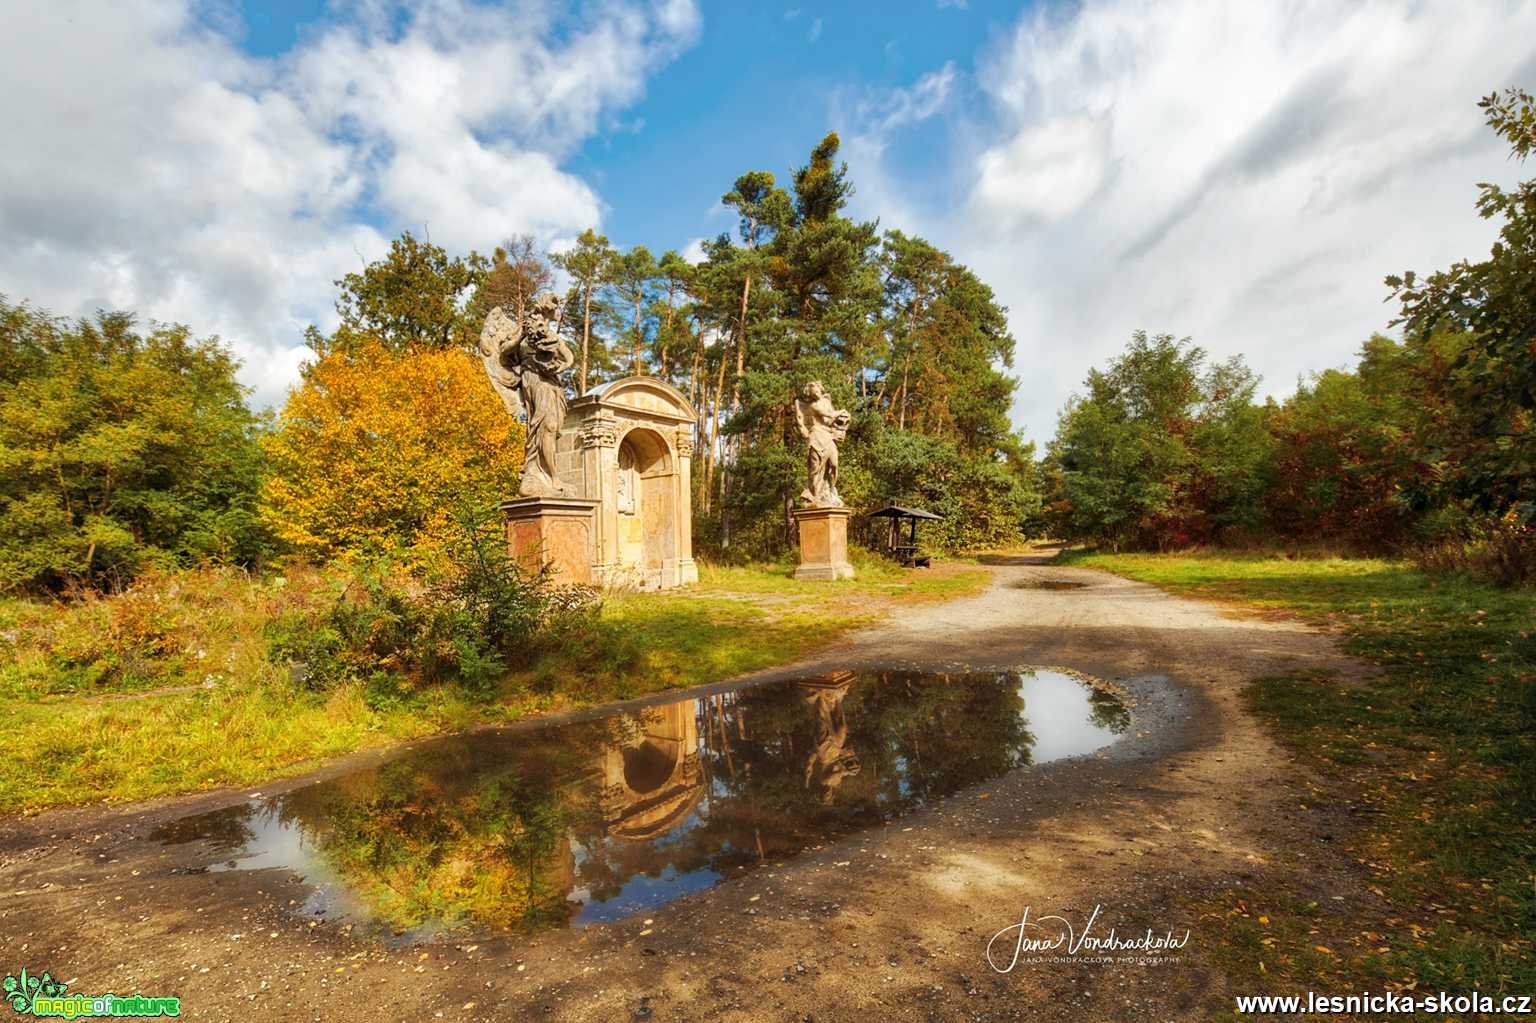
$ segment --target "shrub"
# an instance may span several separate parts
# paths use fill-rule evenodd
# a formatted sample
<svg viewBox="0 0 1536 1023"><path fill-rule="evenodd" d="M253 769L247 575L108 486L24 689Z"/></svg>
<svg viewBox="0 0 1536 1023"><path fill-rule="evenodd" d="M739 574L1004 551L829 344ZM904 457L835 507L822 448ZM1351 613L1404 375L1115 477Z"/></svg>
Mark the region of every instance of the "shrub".
<svg viewBox="0 0 1536 1023"><path fill-rule="evenodd" d="M588 587L554 585L548 570L529 574L508 553L504 536L488 516L461 512L457 531L430 570L417 575L384 558L355 564L328 607L290 612L275 619L268 628L269 655L274 662L290 664L295 683L316 691L360 684L370 704L379 707L405 700L420 686L447 682L478 698L489 698L509 670L528 664L550 643L596 610L595 591Z"/></svg>
<svg viewBox="0 0 1536 1023"><path fill-rule="evenodd" d="M1418 546L1411 551L1415 562L1423 570L1438 572L1462 572L1505 586L1536 583L1536 506L1528 503L1512 509L1501 518L1481 517L1469 518L1458 531Z"/></svg>

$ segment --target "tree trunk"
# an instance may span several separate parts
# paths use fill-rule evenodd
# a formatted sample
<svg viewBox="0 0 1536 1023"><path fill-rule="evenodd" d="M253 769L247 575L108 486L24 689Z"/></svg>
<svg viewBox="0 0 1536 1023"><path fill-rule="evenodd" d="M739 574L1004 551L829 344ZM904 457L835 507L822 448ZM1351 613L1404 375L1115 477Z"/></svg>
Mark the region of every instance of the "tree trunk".
<svg viewBox="0 0 1536 1023"><path fill-rule="evenodd" d="M744 374L747 328L747 318L752 276L752 269L750 259L744 275L743 289L739 315L739 325L736 356L736 369L732 395L732 410L740 410L740 390ZM755 219L749 219L746 234L746 241L749 254L755 249L756 224Z"/></svg>
<svg viewBox="0 0 1536 1023"><path fill-rule="evenodd" d="M732 394L732 410L740 410L740 390L744 374L746 342L746 319L750 294L751 276L750 272L745 276L742 296L736 352L736 363Z"/></svg>
<svg viewBox="0 0 1536 1023"><path fill-rule="evenodd" d="M631 369L632 375L643 375L640 351L642 336L641 324L642 306L642 298L637 294L634 311L634 335L632 345L632 365Z"/></svg>
<svg viewBox="0 0 1536 1023"><path fill-rule="evenodd" d="M706 483L706 489L712 491L716 474L723 473L720 463L724 448L720 443L721 409L727 360L727 353L722 351L714 392L714 399L711 410L711 445L713 449L709 473Z"/></svg>
<svg viewBox="0 0 1536 1023"><path fill-rule="evenodd" d="M585 394L587 390L591 317L590 308L592 289L590 281L583 289L583 327L580 366L578 381L578 394Z"/></svg>
<svg viewBox="0 0 1536 1023"><path fill-rule="evenodd" d="M703 342L703 320L695 320L698 328L694 355L690 371L689 388L689 402L698 411L698 379L702 368Z"/></svg>
<svg viewBox="0 0 1536 1023"><path fill-rule="evenodd" d="M659 376L666 380L668 374L668 348L670 340L674 313L675 294L669 289L667 311L660 341L659 356Z"/></svg>

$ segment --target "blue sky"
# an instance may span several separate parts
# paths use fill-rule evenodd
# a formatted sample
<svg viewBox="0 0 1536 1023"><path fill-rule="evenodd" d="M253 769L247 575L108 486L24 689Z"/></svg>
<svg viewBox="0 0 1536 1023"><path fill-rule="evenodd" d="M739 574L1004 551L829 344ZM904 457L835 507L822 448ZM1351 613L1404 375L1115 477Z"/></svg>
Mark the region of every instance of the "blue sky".
<svg viewBox="0 0 1536 1023"><path fill-rule="evenodd" d="M682 248L689 240L730 228L716 202L741 172L762 168L783 176L805 160L810 149L828 130L838 130L836 107L876 90L902 87L921 74L957 59L968 62L992 40L1002 38L1024 10L1019 3L938 4L931 0L888 4L718 4L707 8L698 42L648 80L644 98L616 116L614 129L589 138L565 165L595 187L605 203L603 227L615 244ZM239 27L229 25L227 10L210 16L250 54L276 59L337 18L326 0L245 0L239 5ZM924 181L921 170L933 166L932 149L945 144L940 124L928 124L908 134L893 157L921 184L937 191L945 176Z"/></svg>
<svg viewBox="0 0 1536 1023"><path fill-rule="evenodd" d="M779 6L736 3L706 15L702 40L652 80L645 99L631 111L630 120L643 122L644 129L590 140L570 166L596 184L609 206L608 231L616 243L683 244L692 236L711 235L731 226L716 202L740 173L760 168L785 177L829 130L847 130L833 118L836 102L871 90L902 87L918 75L960 55L975 54L990 33L1001 32L1017 15L1017 5L990 4L965 10L915 2L889 5L887 18L871 19L869 4ZM925 146L941 145L941 133L932 125L904 142L903 157L915 165Z"/></svg>
<svg viewBox="0 0 1536 1023"><path fill-rule="evenodd" d="M1015 423L1041 441L1090 367L1114 357L1135 329L1191 336L1217 358L1241 353L1280 397L1307 373L1350 363L1361 341L1391 320L1382 276L1486 254L1494 228L1474 216L1475 182L1525 177L1480 122L1476 99L1504 86L1536 87L1536 5L1525 1L1296 0L1282 5L1190 0L1102 0L822 5L610 0L578 7L540 0L53 0L0 5L0 113L9 132L0 190L0 293L69 316L115 307L220 336L235 349L258 404L280 403L305 357L303 326L334 323L332 280L385 252L390 238L409 227L458 252L527 231L554 248L594 225L618 244L680 249L734 226L716 202L745 169L788 173L829 128L840 132L856 191L852 212L941 244L995 288L1017 340Z"/></svg>

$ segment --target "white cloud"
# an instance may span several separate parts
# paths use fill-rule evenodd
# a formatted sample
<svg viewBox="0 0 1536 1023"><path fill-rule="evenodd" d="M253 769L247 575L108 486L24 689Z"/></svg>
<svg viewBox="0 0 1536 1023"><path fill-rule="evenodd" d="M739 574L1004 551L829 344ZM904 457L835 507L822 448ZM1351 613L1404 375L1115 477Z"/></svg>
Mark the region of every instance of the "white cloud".
<svg viewBox="0 0 1536 1023"><path fill-rule="evenodd" d="M878 206L886 224L924 232L976 269L1010 308L1021 384L1015 416L1037 440L1051 436L1057 411L1089 369L1115 355L1135 328L1189 335L1217 356L1242 352L1275 394L1289 393L1300 373L1350 363L1360 341L1392 318L1381 277L1409 267L1425 270L1486 253L1495 230L1474 213L1475 181L1511 181L1522 172L1480 120L1478 96L1536 78L1536 7L1515 2L1402 4L1317 0L1282 5L1091 0L1064 13L1027 14L966 80L982 113L954 123L951 166L966 175L962 196L946 209L901 210L904 224ZM850 153L854 181L875 180L877 201L903 193L902 171L881 161L896 125L871 130Z"/></svg>
<svg viewBox="0 0 1536 1023"><path fill-rule="evenodd" d="M1019 228L1032 222L1057 220L1080 209L1104 183L1109 169L1106 121L1085 117L1065 117L1052 120L980 154L979 175L971 198L991 226Z"/></svg>
<svg viewBox="0 0 1536 1023"><path fill-rule="evenodd" d="M807 34L807 42L814 43L820 38L823 28L823 20L819 17L814 19Z"/></svg>
<svg viewBox="0 0 1536 1023"><path fill-rule="evenodd" d="M378 0L338 0L329 18L280 59L255 59L192 16L193 0L58 1L0 6L0 111L10 131L0 168L0 292L67 315L120 307L226 337L246 362L243 376L263 402L278 399L296 374L304 323L332 321L333 279L382 253L398 228L410 227L453 249L488 248L497 238L527 230L550 242L600 222L603 207L594 192L560 164L585 138L615 125L618 112L642 96L647 77L697 39L701 21L692 0L607 4L603 16L574 25L558 21L558 7L531 0L492 5L464 0L426 0L408 7Z"/></svg>
<svg viewBox="0 0 1536 1023"><path fill-rule="evenodd" d="M947 113L955 97L960 76L952 61L920 77L910 86L854 95L840 94L834 97L832 121L850 128L843 138L843 154L853 169L858 209L867 215L880 217L884 226L911 230L917 215L908 207L909 184L885 166L886 147L901 131ZM924 162L923 174L936 179L947 173L942 154L934 154L934 160ZM932 188L932 179L922 184Z"/></svg>

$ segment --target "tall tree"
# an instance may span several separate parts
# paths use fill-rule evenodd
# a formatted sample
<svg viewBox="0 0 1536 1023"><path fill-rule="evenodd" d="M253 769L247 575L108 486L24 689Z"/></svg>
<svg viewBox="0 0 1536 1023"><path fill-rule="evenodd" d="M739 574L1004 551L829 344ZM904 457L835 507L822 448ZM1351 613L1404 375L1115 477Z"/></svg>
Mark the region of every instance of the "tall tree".
<svg viewBox="0 0 1536 1023"><path fill-rule="evenodd" d="M1062 480L1055 512L1062 535L1117 546L1162 549L1219 538L1223 531L1251 529L1258 524L1271 447L1262 411L1252 403L1258 380L1237 357L1214 365L1188 340L1136 331L1124 353L1106 369L1092 369L1087 380L1087 393L1072 400L1063 412L1049 455Z"/></svg>
<svg viewBox="0 0 1536 1023"><path fill-rule="evenodd" d="M610 285L620 302L630 312L630 323L627 331L630 351L630 374L642 376L646 371L643 355L647 338L645 309L653 292L657 270L656 260L645 245L637 245L615 259Z"/></svg>
<svg viewBox="0 0 1536 1023"><path fill-rule="evenodd" d="M458 348L470 351L475 345L480 325L465 311L466 300L485 278L489 263L474 251L464 257L450 257L442 247L416 239L408 230L392 242L387 256L368 265L360 272L348 274L335 282L340 290L336 306L342 325L329 341L310 331L310 343L342 350L363 338L372 338L390 350Z"/></svg>
<svg viewBox="0 0 1536 1023"><path fill-rule="evenodd" d="M1400 321L1411 335L1425 336L1442 327L1469 334L1467 347L1452 367L1449 381L1459 407L1466 411L1470 428L1462 432L1457 449L1447 452L1449 491L1498 516L1510 511L1523 523L1536 523L1536 498L1531 485L1536 476L1536 179L1529 179L1509 191L1492 184L1481 184L1477 207L1482 218L1504 221L1489 258L1476 263L1464 260L1421 279L1412 271L1385 279L1403 305ZM1536 150L1536 99L1523 90L1511 89L1480 101L1488 125L1510 144L1511 156L1522 163Z"/></svg>
<svg viewBox="0 0 1536 1023"><path fill-rule="evenodd" d="M555 265L565 271L571 278L572 297L581 310L581 337L578 367L578 393L585 393L588 387L592 342L592 327L600 315L601 293L612 279L616 257L607 237L588 228L579 235L574 246L565 252L551 256Z"/></svg>
<svg viewBox="0 0 1536 1023"><path fill-rule="evenodd" d="M549 288L554 278L552 269L531 234L518 234L508 239L494 250L490 267L475 289L467 312L471 323L481 322L492 309L499 306L507 309L520 320L528 303L534 295Z"/></svg>
<svg viewBox="0 0 1536 1023"><path fill-rule="evenodd" d="M655 346L658 375L664 379L670 378L672 369L669 357L688 345L689 335L681 307L693 273L693 266L675 250L667 250L657 262L656 272L658 309L654 318L657 323Z"/></svg>
<svg viewBox="0 0 1536 1023"><path fill-rule="evenodd" d="M753 280L761 271L761 262L755 256L761 236L782 226L788 219L790 211L789 196L781 189L774 188L774 174L764 171L752 171L739 177L731 191L722 196L722 204L737 211L739 219L739 232L747 252L738 258L741 274L741 295L737 319L735 352L736 364L732 398L732 410L739 410L741 386L745 375L745 363L748 344L748 314Z"/></svg>

